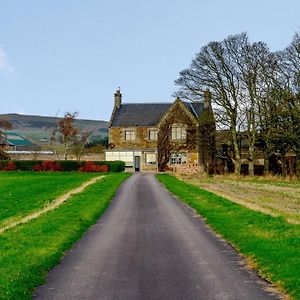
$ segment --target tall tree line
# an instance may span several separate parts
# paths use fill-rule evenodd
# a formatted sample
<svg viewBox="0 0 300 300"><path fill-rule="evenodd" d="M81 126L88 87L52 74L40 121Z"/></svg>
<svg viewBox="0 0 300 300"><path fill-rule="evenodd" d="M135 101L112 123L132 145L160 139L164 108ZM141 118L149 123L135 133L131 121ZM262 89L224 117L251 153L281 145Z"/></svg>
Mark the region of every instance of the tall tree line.
<svg viewBox="0 0 300 300"><path fill-rule="evenodd" d="M247 155L250 176L254 174L254 160L257 149L263 154L265 163L265 172L269 172L269 162L271 157L275 156L279 162L283 173L286 172L284 160L287 153L291 151L296 155L297 163L297 174L300 175L300 33L296 32L292 41L283 51L271 52L265 42L250 42L247 33L232 35L221 41L211 42L204 46L192 61L190 67L180 72L180 77L174 82L179 86L179 90L174 94L190 101L201 101L205 91L210 90L212 97L212 103L218 128L220 130L229 132L232 146L232 158L235 168L235 173L240 175L242 158L241 153L241 135L248 148Z"/></svg>

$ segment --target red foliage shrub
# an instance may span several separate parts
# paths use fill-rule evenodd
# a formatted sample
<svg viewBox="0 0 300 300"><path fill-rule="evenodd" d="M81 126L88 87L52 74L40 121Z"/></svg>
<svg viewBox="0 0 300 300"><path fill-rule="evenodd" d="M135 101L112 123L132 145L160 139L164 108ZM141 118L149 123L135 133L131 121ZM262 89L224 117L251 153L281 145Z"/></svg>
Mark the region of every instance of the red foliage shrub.
<svg viewBox="0 0 300 300"><path fill-rule="evenodd" d="M33 167L33 171L61 171L63 170L61 166L58 162L50 161L43 161L41 165L39 164L34 165Z"/></svg>
<svg viewBox="0 0 300 300"><path fill-rule="evenodd" d="M108 166L106 165L98 165L91 161L87 161L84 165L79 168L79 171L82 172L108 172Z"/></svg>
<svg viewBox="0 0 300 300"><path fill-rule="evenodd" d="M33 166L32 170L35 171L41 171L41 165L37 164Z"/></svg>
<svg viewBox="0 0 300 300"><path fill-rule="evenodd" d="M105 173L109 171L109 167L106 165L100 165L99 167L98 165L100 172L105 172Z"/></svg>
<svg viewBox="0 0 300 300"><path fill-rule="evenodd" d="M16 170L16 166L14 162L12 161L8 161L7 165L4 167L4 170L7 171L14 171Z"/></svg>
<svg viewBox="0 0 300 300"><path fill-rule="evenodd" d="M44 161L41 166L41 170L44 171L62 171L62 167L61 166L58 162L50 161Z"/></svg>

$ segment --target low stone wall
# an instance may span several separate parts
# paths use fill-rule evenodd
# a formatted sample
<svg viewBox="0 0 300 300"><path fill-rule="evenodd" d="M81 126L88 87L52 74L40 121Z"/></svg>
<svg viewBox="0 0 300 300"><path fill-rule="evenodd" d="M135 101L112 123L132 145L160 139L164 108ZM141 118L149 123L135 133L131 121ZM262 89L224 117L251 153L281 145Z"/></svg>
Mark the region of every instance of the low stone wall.
<svg viewBox="0 0 300 300"><path fill-rule="evenodd" d="M32 153L30 154L9 154L12 160L63 160L63 156L61 155L57 156L53 154L46 154ZM82 162L83 161L102 161L105 159L104 154L86 154L81 157ZM68 155L68 160L76 160L75 156L70 155L69 157Z"/></svg>
<svg viewBox="0 0 300 300"><path fill-rule="evenodd" d="M169 168L172 172L188 174L192 174L199 173L200 171L198 165L194 163L195 164L186 164L170 165Z"/></svg>

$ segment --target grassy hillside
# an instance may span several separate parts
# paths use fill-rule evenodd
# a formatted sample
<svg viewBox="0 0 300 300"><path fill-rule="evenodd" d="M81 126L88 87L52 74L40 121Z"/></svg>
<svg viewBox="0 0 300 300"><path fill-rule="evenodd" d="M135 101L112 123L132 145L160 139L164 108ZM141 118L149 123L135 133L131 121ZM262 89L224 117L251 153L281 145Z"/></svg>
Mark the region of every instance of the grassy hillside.
<svg viewBox="0 0 300 300"><path fill-rule="evenodd" d="M41 139L49 139L51 132L55 125L61 118L58 118L46 116L31 115L9 114L0 114L0 118L6 119L12 123L13 127L12 131L13 131L37 143L39 143ZM89 131L93 131L92 139L98 139L101 137L107 136L108 128L108 122L104 121L93 120L77 119L75 122L75 126L81 129Z"/></svg>

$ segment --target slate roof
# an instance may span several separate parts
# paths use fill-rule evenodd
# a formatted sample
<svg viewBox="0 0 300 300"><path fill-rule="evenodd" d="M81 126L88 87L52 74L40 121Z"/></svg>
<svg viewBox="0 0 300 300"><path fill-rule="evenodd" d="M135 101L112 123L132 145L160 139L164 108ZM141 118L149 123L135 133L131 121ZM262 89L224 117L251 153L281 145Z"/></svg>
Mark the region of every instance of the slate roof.
<svg viewBox="0 0 300 300"><path fill-rule="evenodd" d="M203 110L204 106L204 103L202 102L183 102L185 105L191 112L196 118L198 118Z"/></svg>
<svg viewBox="0 0 300 300"><path fill-rule="evenodd" d="M141 126L156 126L160 120L167 111L172 105L174 103L131 103L127 104L121 104L119 109L115 113L111 123L111 127ZM195 103L183 102L193 115L197 118L203 109L203 103Z"/></svg>

